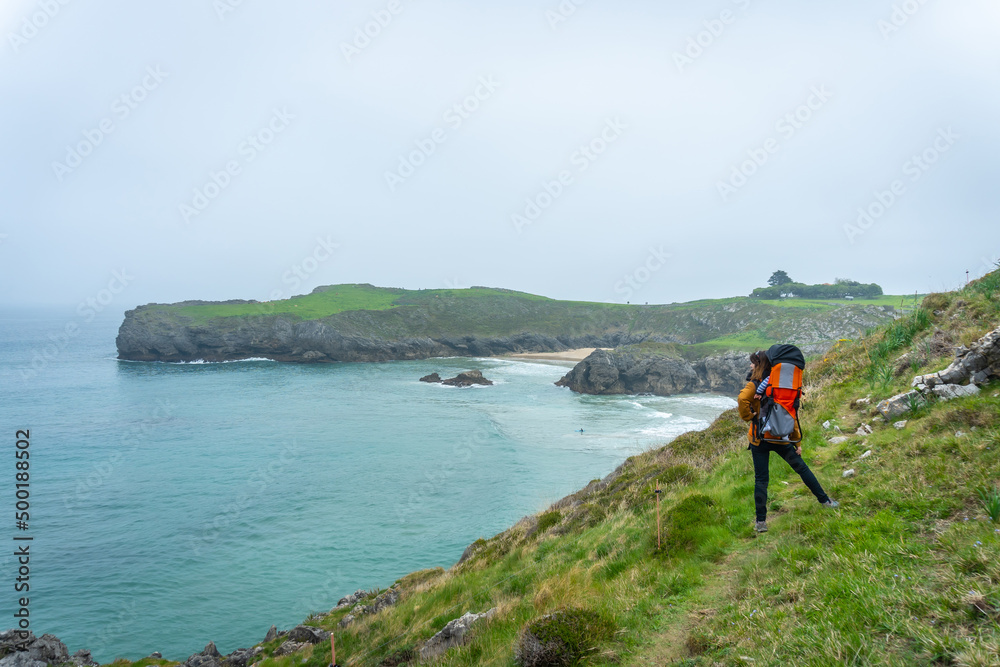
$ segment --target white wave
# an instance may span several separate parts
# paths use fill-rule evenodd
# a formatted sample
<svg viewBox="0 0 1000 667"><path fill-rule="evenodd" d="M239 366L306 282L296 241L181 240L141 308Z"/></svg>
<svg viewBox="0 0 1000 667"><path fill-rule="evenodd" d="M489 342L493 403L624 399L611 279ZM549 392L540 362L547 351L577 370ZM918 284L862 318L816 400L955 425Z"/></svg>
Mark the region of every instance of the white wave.
<svg viewBox="0 0 1000 667"><path fill-rule="evenodd" d="M218 362L201 359L191 361L169 362L164 362L175 365L197 365L220 364L228 364L250 362L270 362L277 363L275 360L261 357L250 358L235 360L229 360Z"/></svg>
<svg viewBox="0 0 1000 667"><path fill-rule="evenodd" d="M709 423L703 420L688 419L686 424L682 424L676 422L666 425L642 429L638 430L638 434L645 437L668 438L673 438L687 432L702 430L709 427Z"/></svg>

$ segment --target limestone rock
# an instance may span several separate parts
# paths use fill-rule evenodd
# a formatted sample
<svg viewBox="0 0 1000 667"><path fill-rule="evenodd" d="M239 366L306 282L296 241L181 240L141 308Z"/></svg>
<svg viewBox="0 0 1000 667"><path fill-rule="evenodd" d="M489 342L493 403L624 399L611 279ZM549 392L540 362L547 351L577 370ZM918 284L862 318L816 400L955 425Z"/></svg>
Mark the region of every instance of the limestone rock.
<svg viewBox="0 0 1000 667"><path fill-rule="evenodd" d="M47 667L48 663L40 660L28 651L17 651L0 659L0 667Z"/></svg>
<svg viewBox="0 0 1000 667"><path fill-rule="evenodd" d="M67 647L55 635L45 634L37 638L29 631L26 638L21 638L18 630L8 630L0 634L0 648L5 651L13 651L0 659L0 667L43 667L47 665L59 665L70 661L70 657ZM15 647L27 645L27 650L15 650Z"/></svg>
<svg viewBox="0 0 1000 667"><path fill-rule="evenodd" d="M71 662L78 667L96 667L100 664L93 659L91 652L85 649L80 649L73 654L71 658Z"/></svg>
<svg viewBox="0 0 1000 667"><path fill-rule="evenodd" d="M855 471L854 469L850 469L845 471L844 471L842 475L843 478L849 478L854 476L855 475Z"/></svg>
<svg viewBox="0 0 1000 667"><path fill-rule="evenodd" d="M908 421L906 420L901 420L903 421L898 421L893 424L894 428L898 430L902 430L906 428Z"/></svg>
<svg viewBox="0 0 1000 667"><path fill-rule="evenodd" d="M264 638L263 642L267 643L276 639L278 635L276 626L272 625L268 630Z"/></svg>
<svg viewBox="0 0 1000 667"><path fill-rule="evenodd" d="M937 385L930 387L930 391L941 399L945 401L963 397L976 395L980 392L980 388L974 384L965 385L951 384L945 384L943 385Z"/></svg>
<svg viewBox="0 0 1000 667"><path fill-rule="evenodd" d="M922 385L932 389L940 385L960 385L970 381L980 384L992 379L1000 378L1000 327L997 327L967 348L959 348L956 353L956 359L945 370L932 374L914 377L911 386L917 387Z"/></svg>
<svg viewBox="0 0 1000 667"><path fill-rule="evenodd" d="M275 650L273 655L280 656L292 654L309 646L309 642L296 642L288 640L283 643Z"/></svg>
<svg viewBox="0 0 1000 667"><path fill-rule="evenodd" d="M354 611L355 614L376 614L385 609L393 605L398 601L400 596L398 588L394 586L382 593L378 595L370 605L359 605Z"/></svg>
<svg viewBox="0 0 1000 667"><path fill-rule="evenodd" d="M184 667L222 667L222 662L219 658L212 656L207 656L199 654L196 654L189 657L184 663Z"/></svg>
<svg viewBox="0 0 1000 667"><path fill-rule="evenodd" d="M596 350L557 382L557 386L565 386L578 393L595 394L643 394L670 395L702 392L737 393L744 386L748 362L746 353L730 353L708 357L695 362L627 349Z"/></svg>
<svg viewBox="0 0 1000 667"><path fill-rule="evenodd" d="M441 383L442 379L439 374L435 372L429 375L420 378L420 382L431 383Z"/></svg>
<svg viewBox="0 0 1000 667"><path fill-rule="evenodd" d="M483 377L481 371L476 370L459 373L456 377L444 381L441 383L448 386L465 387L469 387L475 385L490 386L495 383Z"/></svg>
<svg viewBox="0 0 1000 667"><path fill-rule="evenodd" d="M224 667L246 667L257 655L264 650L260 647L253 648L238 648L227 656L224 662Z"/></svg>
<svg viewBox="0 0 1000 667"><path fill-rule="evenodd" d="M457 619L450 621L443 629L428 640L420 650L420 659L428 660L441 654L453 647L461 645L467 642L467 635L473 625L482 620L492 618L496 611L496 607L486 612L478 614L469 612Z"/></svg>
<svg viewBox="0 0 1000 667"><path fill-rule="evenodd" d="M26 646L31 644L37 639L33 632L27 631L23 639L20 630L14 629L10 629L0 632L0 654L8 653L14 650L16 646Z"/></svg>
<svg viewBox="0 0 1000 667"><path fill-rule="evenodd" d="M837 436L829 439L830 443L835 445L838 444L842 444L848 441L850 439L845 436Z"/></svg>
<svg viewBox="0 0 1000 667"><path fill-rule="evenodd" d="M351 624L355 620L355 616L352 614L348 614L338 623L338 627L345 628Z"/></svg>
<svg viewBox="0 0 1000 667"><path fill-rule="evenodd" d="M897 395L879 402L876 408L886 419L891 419L909 412L911 408L911 402L923 402L922 394L918 390L914 390Z"/></svg>
<svg viewBox="0 0 1000 667"><path fill-rule="evenodd" d="M315 644L329 640L329 632L316 627L304 625L299 625L288 632L288 640L298 642L305 642L311 644Z"/></svg>
<svg viewBox="0 0 1000 667"><path fill-rule="evenodd" d="M222 667L222 656L213 642L209 642L201 653L195 654L189 657L184 663L184 667Z"/></svg>
<svg viewBox="0 0 1000 667"><path fill-rule="evenodd" d="M339 600L335 609L339 609L344 607L353 605L363 599L369 596L370 592L360 589L351 594L344 597Z"/></svg>

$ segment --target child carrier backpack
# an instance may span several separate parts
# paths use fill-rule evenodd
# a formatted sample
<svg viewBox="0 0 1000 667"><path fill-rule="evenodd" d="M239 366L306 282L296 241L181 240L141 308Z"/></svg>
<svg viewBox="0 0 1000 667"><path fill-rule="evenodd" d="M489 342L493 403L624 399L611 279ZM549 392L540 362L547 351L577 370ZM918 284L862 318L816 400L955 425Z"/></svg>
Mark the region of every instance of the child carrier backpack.
<svg viewBox="0 0 1000 667"><path fill-rule="evenodd" d="M791 439L798 421L798 412L802 391L805 362L803 353L795 345L779 344L772 346L766 353L772 365L769 383L761 400L761 410L755 423L760 439L764 441L785 444L798 444L801 440L801 427L798 440Z"/></svg>

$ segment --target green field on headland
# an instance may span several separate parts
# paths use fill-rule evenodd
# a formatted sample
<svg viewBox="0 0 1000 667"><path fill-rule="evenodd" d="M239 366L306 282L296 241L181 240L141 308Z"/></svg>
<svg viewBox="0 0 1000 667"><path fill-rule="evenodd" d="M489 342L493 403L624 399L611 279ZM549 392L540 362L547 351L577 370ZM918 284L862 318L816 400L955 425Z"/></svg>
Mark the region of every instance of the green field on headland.
<svg viewBox="0 0 1000 667"><path fill-rule="evenodd" d="M345 284L318 288L313 293L270 302L174 304L170 305L156 304L154 309L171 312L202 321L218 318L275 314L288 314L304 320L320 319L347 311L377 311L410 306L430 306L441 299L451 302L457 299L473 302L481 300L499 304L502 310L505 304L523 302L541 302L571 310L576 308L601 309L622 312L639 312L645 308L678 310L707 310L749 302L784 308L802 308L825 311L849 305L866 305L899 307L902 302L915 300L913 296L906 297L887 295L871 299L842 300L838 299L752 299L748 297L736 297L660 305L646 305L572 301L562 301L527 293L495 288L476 287L460 289L414 290L377 287L365 284Z"/></svg>
<svg viewBox="0 0 1000 667"><path fill-rule="evenodd" d="M233 330L245 323L259 323L281 318L293 323L322 320L340 334L355 336L373 336L387 340L465 336L498 337L529 333L566 339L614 334L686 345L700 344L686 353L706 354L726 350L746 350L768 346L782 337L807 344L838 339L845 330L854 332L883 321L909 297L888 296L865 300L814 300L798 299L764 300L740 297L662 305L648 305L563 301L510 290L476 287L468 289L408 290L360 285L339 285L317 288L313 293L273 302L186 302L168 305L154 304L130 311L129 320L151 332L189 327L224 332Z"/></svg>
<svg viewBox="0 0 1000 667"><path fill-rule="evenodd" d="M808 369L802 410L805 458L841 509L832 511L818 505L796 475L776 457L772 457L768 534L753 533L753 476L744 425L731 410L704 431L691 433L626 461L616 472L497 535L475 542L460 565L414 573L396 582L397 603L371 614L351 605L331 611L320 609L306 623L335 633L340 665L415 665L420 646L464 612L496 611L473 627L464 644L435 659L440 665L513 665L525 628L533 628L586 665L720 665L955 665L967 667L997 665L1000 642L1000 480L1000 383L993 377L976 396L914 405L913 411L887 420L874 410L878 401L909 389L912 376L941 370L952 361L954 348L970 345L1000 324L1000 273L993 273L955 293L931 295L914 314L877 328L858 341L843 343ZM254 662L261 667L325 667L330 661L329 643L289 647L281 637L264 644ZM657 548L655 483L662 484L663 544ZM547 613L567 612L543 622Z"/></svg>

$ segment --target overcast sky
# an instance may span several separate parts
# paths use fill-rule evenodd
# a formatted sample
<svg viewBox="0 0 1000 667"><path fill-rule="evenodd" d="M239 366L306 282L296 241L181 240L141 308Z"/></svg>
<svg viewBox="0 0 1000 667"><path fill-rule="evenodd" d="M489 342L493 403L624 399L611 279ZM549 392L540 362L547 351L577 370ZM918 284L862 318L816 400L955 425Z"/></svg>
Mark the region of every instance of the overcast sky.
<svg viewBox="0 0 1000 667"><path fill-rule="evenodd" d="M189 0L155 3L120 0L4 0L0 5L0 304L76 304L112 285L116 308L188 299L267 298L307 292L318 285L362 282L413 289L494 285L566 299L662 303L746 294L779 267L801 282L831 282L838 277L881 283L889 294L952 288L984 272L1000 253L1000 2L988 0L855 1L721 0L703 3L602 0L471 2L440 0L315 1Z"/></svg>

